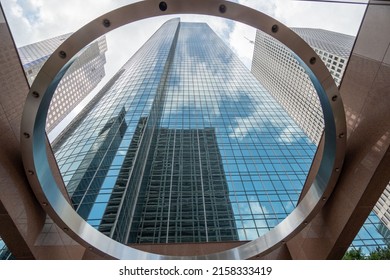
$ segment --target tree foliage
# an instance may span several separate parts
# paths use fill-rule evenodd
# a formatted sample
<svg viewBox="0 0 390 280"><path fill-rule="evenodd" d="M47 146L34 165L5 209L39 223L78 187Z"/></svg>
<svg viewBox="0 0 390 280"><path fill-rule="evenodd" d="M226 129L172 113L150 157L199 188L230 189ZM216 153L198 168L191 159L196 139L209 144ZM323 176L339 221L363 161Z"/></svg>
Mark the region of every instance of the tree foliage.
<svg viewBox="0 0 390 280"><path fill-rule="evenodd" d="M357 249L353 248L349 250L348 250L343 257L343 260L364 260L365 258L365 256L362 251L361 248Z"/></svg>
<svg viewBox="0 0 390 280"><path fill-rule="evenodd" d="M369 255L365 255L362 251L361 248L357 249L353 248L347 251L344 256L342 260L390 260L390 246L385 246L387 247L378 247L374 250L369 253Z"/></svg>
<svg viewBox="0 0 390 280"><path fill-rule="evenodd" d="M386 246L388 247L378 247L373 251L370 254L368 259L373 260L390 260L390 247Z"/></svg>

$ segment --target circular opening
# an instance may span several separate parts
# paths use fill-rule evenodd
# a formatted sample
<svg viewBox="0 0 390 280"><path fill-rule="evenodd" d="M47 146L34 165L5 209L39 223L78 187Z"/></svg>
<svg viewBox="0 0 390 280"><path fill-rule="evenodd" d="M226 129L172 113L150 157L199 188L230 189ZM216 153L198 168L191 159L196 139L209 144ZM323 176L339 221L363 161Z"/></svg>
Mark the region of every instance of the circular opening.
<svg viewBox="0 0 390 280"><path fill-rule="evenodd" d="M161 72L149 69L148 64L127 62L127 67L133 69L116 72L121 77L103 94L92 115L78 115L86 122L73 130L67 130L62 137L54 142L52 147L75 210L89 223L119 242L126 244L151 243L173 243L252 241L273 228L293 210L306 177L316 149L315 143L308 143L308 138L274 99L238 60L230 48L226 46L210 27L203 23L191 23L176 19L172 19L163 23L153 35L155 49L146 43L140 50L148 48L151 53L174 51L161 93L154 94L153 82L137 86L146 77L137 73L148 73L153 76L153 80L160 80ZM117 220L124 208L112 202L111 196L117 200L121 193L123 204L130 204L140 216L134 221L122 227L131 228L129 236L115 232L122 226L120 222L109 228L115 211ZM150 159L150 167L145 167L141 177L136 171L129 175L118 175L131 167L125 163L131 161L135 167L143 163L145 157ZM119 188L126 181L127 189L136 189L138 184L142 186L135 201L130 195L124 196ZM153 224L162 229L158 237L149 236L152 212L155 217ZM292 166L300 167L294 172L298 178L286 189ZM158 139L155 144L145 144L149 139L145 132L147 128L156 131L150 136ZM127 139L134 139L143 138L142 142L135 149ZM154 204L168 204L172 201L177 205L168 210ZM150 100L144 97L145 88L153 88ZM159 125L152 124L153 112L157 112ZM291 152L305 147L305 155L297 155ZM165 100L159 105L146 106L161 98ZM138 155L132 154L124 156L130 148L137 150ZM173 215L187 218L182 220L170 219ZM209 85L200 78L213 78ZM162 40L172 40L172 44L161 44ZM153 178L160 178L157 189ZM159 66L166 65L162 55ZM149 155L145 155L143 145L147 146ZM58 91L52 99L61 99ZM268 100L268 106L261 106L263 100ZM159 162L163 162L171 168L163 168ZM105 212L99 212L103 205L107 205ZM185 230L191 226L192 236ZM109 180L100 181L100 178L109 176ZM208 55L207 62L202 59L204 54ZM92 205L91 200L96 203L89 209L86 204ZM145 57L132 61L146 61ZM192 55L182 61L188 52ZM141 201L158 201L149 204ZM315 88L311 94L316 97ZM97 174L89 177L86 173ZM176 98L179 93L184 98ZM111 104L104 107L98 104ZM88 161L94 157L93 164Z"/></svg>
<svg viewBox="0 0 390 280"><path fill-rule="evenodd" d="M120 256L126 258L131 258L140 253L138 251L116 243L100 234L90 227L86 226L88 233L81 236L77 229L76 224L82 223L79 217L75 216L73 209L70 208L66 201L60 201L55 198L48 194L45 185L40 186L41 182L34 181L31 184L36 186L38 189L42 187L45 194L49 198L50 206L49 212L55 217L55 220L60 221L66 224L75 238L85 244L94 245L90 247L94 247L100 253L116 257ZM249 250L245 245L237 248L208 256L204 258L231 258L239 252L247 252L240 256L249 257L254 256L257 254L263 254L271 250L276 246L280 245L281 241L285 241L292 236L294 230L303 225L309 215L310 214L322 205L318 202L322 199L316 196L318 189L308 193L301 203L303 206L298 205L298 208L306 209L307 205L314 205L310 200L315 200L316 209L311 207L309 212L302 216L300 210L295 211L286 219L288 220L279 225L272 231L257 239L251 242L258 244L257 250ZM36 163L37 158L35 158L33 153L33 158L27 158L24 162L26 167L33 166L39 172L38 180L41 180L41 170L47 168L47 165L41 165ZM329 108L328 100L324 99L325 93L320 82L312 74L313 81L316 85L320 95L322 96L323 106L328 106ZM329 146L334 147L331 145L325 145L325 151L328 147L328 153L325 154L330 157L328 160L335 161L335 153L342 153L339 151L329 150ZM45 134L41 131L42 135L39 133L35 133L33 142L44 145L43 137L41 136ZM338 128L329 127L328 141L333 142L332 136L337 135L335 132ZM184 5L171 13L178 13L185 11L192 11L192 7ZM321 179L320 182L326 182L331 184L334 179L331 180L332 175L325 171L326 177ZM58 207L64 207L70 216L64 216L60 215L56 212ZM286 225L292 221L296 226L293 231L286 231ZM168 258L170 257L156 255L145 253L147 258ZM69 42L77 41L77 36L84 35L85 29L84 32L78 32L72 37ZM28 126L30 125L34 128L38 120L31 121L27 120L23 122ZM51 98L52 92L46 90L45 97L46 97L45 101ZM275 21L258 12L258 17L265 17L268 22ZM264 240L271 237L274 242L268 243L264 243ZM107 134L107 128L103 128L101 136ZM321 185L320 187L329 191L328 185ZM128 19L120 24L130 23L132 19ZM135 6L133 5L145 5L143 3L126 6L130 8ZM144 18L148 17L154 14L150 15L145 11ZM334 113L331 108L329 118L333 118L332 114ZM299 56L302 50L296 50L296 52ZM239 10L242 6L237 5L235 8ZM286 43L293 46L293 42L283 42ZM258 26L253 22L254 27L263 28ZM86 236L91 237L91 240L85 239ZM27 145L31 142L24 142L23 144ZM31 146L29 149L34 153L33 149ZM27 106L34 106L34 104L28 104ZM40 107L39 109L45 110L46 108ZM199 140L198 134L196 138L198 142ZM341 112L338 107L337 113ZM92 29L95 26L91 23ZM308 67L307 71L312 71ZM319 191L320 195L324 192ZM100 242L95 243L96 239ZM244 20L239 18L235 20ZM114 119L112 125L116 122ZM54 199L57 202L53 204ZM93 40L93 36L89 39ZM140 127L144 126L140 123ZM322 168L326 168L322 164ZM47 84L48 88L51 85ZM81 48L82 46L77 46ZM110 244L108 249L108 244Z"/></svg>

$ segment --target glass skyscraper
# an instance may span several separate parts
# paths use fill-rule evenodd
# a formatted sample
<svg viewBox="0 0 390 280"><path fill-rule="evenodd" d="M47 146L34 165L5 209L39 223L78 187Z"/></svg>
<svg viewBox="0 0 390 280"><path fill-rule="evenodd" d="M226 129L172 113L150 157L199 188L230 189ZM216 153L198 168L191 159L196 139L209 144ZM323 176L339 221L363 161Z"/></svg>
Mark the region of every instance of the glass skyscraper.
<svg viewBox="0 0 390 280"><path fill-rule="evenodd" d="M294 209L311 165L316 147L294 121L213 31L205 23L183 23L178 19L172 19L165 23L119 71L52 146L73 206L89 223L107 235L123 243L155 243L204 242L238 240L251 240L263 234L280 222Z"/></svg>
<svg viewBox="0 0 390 280"><path fill-rule="evenodd" d="M13 259L13 257L11 253L2 239L0 237L0 260L6 260Z"/></svg>
<svg viewBox="0 0 390 280"><path fill-rule="evenodd" d="M105 75L104 66L106 62L105 54L107 47L105 36L103 36L84 48L78 58L68 70L58 86L49 109L46 125L47 132L51 132L54 128L57 125L95 88ZM19 55L28 81L31 86L36 76L46 61L50 56L72 33L65 34L18 48Z"/></svg>

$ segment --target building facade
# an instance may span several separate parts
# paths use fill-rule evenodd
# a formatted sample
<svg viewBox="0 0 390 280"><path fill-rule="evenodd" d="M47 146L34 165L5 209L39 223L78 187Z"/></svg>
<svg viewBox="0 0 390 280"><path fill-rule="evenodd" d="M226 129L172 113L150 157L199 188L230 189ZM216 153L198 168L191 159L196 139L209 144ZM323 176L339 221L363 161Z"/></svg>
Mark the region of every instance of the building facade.
<svg viewBox="0 0 390 280"><path fill-rule="evenodd" d="M257 30L251 71L256 77L275 98L314 143L318 145L323 132L323 114L316 91L308 76L293 53L285 46L275 39L261 31ZM308 28L291 28L312 47L325 64L338 86L341 82L355 39L353 36L320 29ZM355 248L361 248L365 254L378 247L389 243L389 231L388 233L390 211L388 186L353 242L351 246ZM350 117L347 109L347 118Z"/></svg>
<svg viewBox="0 0 390 280"><path fill-rule="evenodd" d="M318 97L314 88L309 78L300 64L292 52L286 47L270 36L257 30L251 71L256 77L270 92L285 109L288 113L303 130L314 143L318 144L322 134L324 125L322 111ZM319 29L303 28L293 28L293 30L305 40L316 52L321 58L330 71L337 85L339 85L347 63L355 37Z"/></svg>
<svg viewBox="0 0 390 280"><path fill-rule="evenodd" d="M307 226L294 237L267 255L265 259L340 259L351 242L388 183L388 175L390 170L389 157L390 138L389 137L390 101L388 94L390 67L387 59L390 55L390 33L386 32L386 27L390 25L390 5L384 1L370 1L367 5L367 9L351 56L340 89L344 105L350 115L348 128L347 157L334 190L325 205ZM20 126L25 99L29 91L27 83L15 46L4 18L0 11L0 65L4 71L0 71L0 81L3 86L0 100L1 108L0 160L2 168L0 174L0 235L17 259L86 259L107 258L87 246L80 244L64 229L48 218L45 208L34 195L27 180L24 167L21 163ZM206 254L223 251L246 242L232 242L228 249L226 243L220 243L163 245L153 246L138 244L136 248L152 248L156 253L174 255L199 255L200 250ZM372 69L380 69L380 75L374 75ZM89 111L93 110L96 106L89 106ZM47 154L52 156L50 146ZM115 82L115 77L107 87Z"/></svg>
<svg viewBox="0 0 390 280"><path fill-rule="evenodd" d="M47 132L50 132L57 125L95 88L105 75L104 66L106 62L105 53L107 50L106 38L103 36L83 49L80 53L76 62L70 67L58 86L52 101L48 114L46 125ZM50 56L71 34L69 33L18 48L19 55L29 84L31 85L43 65Z"/></svg>
<svg viewBox="0 0 390 280"><path fill-rule="evenodd" d="M92 225L104 233L123 243L167 243L251 240L260 236L282 221L295 207L311 164L316 148L284 110L213 31L204 23L182 23L176 18L164 24L149 40L120 70L110 85L103 89L100 99L83 111L77 120L53 145L57 161L75 208L89 210L82 215ZM109 138L111 147L100 149Z"/></svg>
<svg viewBox="0 0 390 280"><path fill-rule="evenodd" d="M343 75L355 40L354 36L339 33L321 29L309 28L292 28L293 32L294 31L301 37L315 50L318 55L323 61L329 70L337 85L339 86Z"/></svg>

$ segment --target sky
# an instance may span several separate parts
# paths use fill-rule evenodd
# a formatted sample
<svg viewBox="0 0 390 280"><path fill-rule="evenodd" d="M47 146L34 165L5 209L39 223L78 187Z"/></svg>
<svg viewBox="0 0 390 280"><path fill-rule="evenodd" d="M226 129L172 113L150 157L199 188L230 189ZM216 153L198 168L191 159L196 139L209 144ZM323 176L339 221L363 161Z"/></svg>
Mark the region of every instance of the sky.
<svg viewBox="0 0 390 280"><path fill-rule="evenodd" d="M114 9L138 1L130 0L65 0L1 0L17 46L24 45L77 30L90 21L99 16ZM352 35L356 35L365 9L365 5L349 5L287 0L234 0L239 3L261 11L292 27L316 27ZM164 21L175 16L165 16L146 20L126 26L108 34L109 46L108 58L113 57L112 62L127 60L155 31ZM252 44L246 38L253 40L255 31L245 25L214 17L186 15L182 17L182 21L206 21L216 32L222 38L236 51L244 62L251 59ZM118 68L122 65L114 67Z"/></svg>
<svg viewBox="0 0 390 280"><path fill-rule="evenodd" d="M45 0L0 0L16 44L18 47L63 34L76 31L93 19L112 10L137 1L131 0ZM270 15L290 27L305 27L320 28L356 36L366 5L341 4L323 3L312 1L276 0L232 0ZM106 70L106 76L100 84L105 84L146 40L168 19L176 16L163 16L133 23L111 32L106 35L108 45ZM236 53L246 66L250 69L253 51L253 44L249 41L254 41L256 30L246 25L216 17L187 15L180 15L182 21L206 21L210 26L230 47ZM366 2L366 0L354 0L354 2Z"/></svg>

